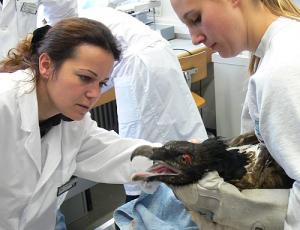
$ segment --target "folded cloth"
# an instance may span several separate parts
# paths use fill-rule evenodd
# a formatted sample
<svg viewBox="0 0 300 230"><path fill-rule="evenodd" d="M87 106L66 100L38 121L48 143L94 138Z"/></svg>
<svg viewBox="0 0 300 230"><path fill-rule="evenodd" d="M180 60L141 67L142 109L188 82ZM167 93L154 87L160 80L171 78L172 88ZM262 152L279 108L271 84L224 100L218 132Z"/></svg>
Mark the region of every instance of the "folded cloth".
<svg viewBox="0 0 300 230"><path fill-rule="evenodd" d="M190 213L186 210L181 202L174 195L171 189L165 185L166 184L161 183L158 188L153 194L149 194L142 192L139 198L135 199L130 202L123 205L115 210L114 215L114 220L121 230L155 230L159 229L170 230L197 230L198 228L194 222L192 221Z"/></svg>
<svg viewBox="0 0 300 230"><path fill-rule="evenodd" d="M65 218L63 214L59 208L56 215L56 223L55 230L67 230L66 224L65 222Z"/></svg>

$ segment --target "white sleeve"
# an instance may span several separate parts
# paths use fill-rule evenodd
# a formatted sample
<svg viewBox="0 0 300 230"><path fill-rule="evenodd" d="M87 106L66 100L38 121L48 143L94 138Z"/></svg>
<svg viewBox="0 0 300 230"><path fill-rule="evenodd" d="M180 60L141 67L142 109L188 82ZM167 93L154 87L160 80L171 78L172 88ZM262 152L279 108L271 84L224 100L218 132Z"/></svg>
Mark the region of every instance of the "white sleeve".
<svg viewBox="0 0 300 230"><path fill-rule="evenodd" d="M78 15L78 10L77 1L75 0L42 0L40 4L44 6L44 15L48 24L53 25L60 20L66 18L73 17L77 17Z"/></svg>
<svg viewBox="0 0 300 230"><path fill-rule="evenodd" d="M252 120L249 112L248 99L248 94L246 94L246 96L243 107L241 117L241 134L251 132L255 131L254 130L254 128Z"/></svg>
<svg viewBox="0 0 300 230"><path fill-rule="evenodd" d="M295 70L295 67L290 66L286 66L286 68L277 71L274 75L264 87L259 103L260 111L260 115L259 128L264 141L268 149L273 157L291 178L296 180L296 181L290 193L286 225L292 227L284 229L300 229L300 224L298 211L300 210L300 146L299 142L300 136L300 108L299 104L300 100L300 90L299 71Z"/></svg>
<svg viewBox="0 0 300 230"><path fill-rule="evenodd" d="M299 143L300 135L300 109L299 105L300 99L300 87L299 74L288 74L286 69L280 73L277 69L277 74L266 84L264 84L264 88L258 101L258 105L260 109L259 129L265 143L272 156L281 166L290 177L300 182L300 147Z"/></svg>
<svg viewBox="0 0 300 230"><path fill-rule="evenodd" d="M76 159L77 163L75 174L80 177L99 182L106 183L116 183L121 184L131 182L131 175L135 172L144 170L152 165L152 161L143 157L137 161L130 161L130 157L133 150L142 145L161 145L159 144L152 144L143 140L120 138L114 131L110 131L97 127L95 122L90 119L85 118L86 125L85 127L86 133Z"/></svg>

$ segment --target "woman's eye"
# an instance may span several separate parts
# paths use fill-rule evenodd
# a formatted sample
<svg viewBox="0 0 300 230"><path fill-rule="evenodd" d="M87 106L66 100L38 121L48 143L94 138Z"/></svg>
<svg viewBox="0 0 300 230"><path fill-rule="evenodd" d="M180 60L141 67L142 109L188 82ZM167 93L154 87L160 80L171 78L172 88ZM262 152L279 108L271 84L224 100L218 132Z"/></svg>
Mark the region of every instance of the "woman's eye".
<svg viewBox="0 0 300 230"><path fill-rule="evenodd" d="M198 16L194 19L192 19L192 23L194 24L198 24L201 23L201 16Z"/></svg>
<svg viewBox="0 0 300 230"><path fill-rule="evenodd" d="M99 85L100 87L107 86L107 83L105 82L100 82Z"/></svg>
<svg viewBox="0 0 300 230"><path fill-rule="evenodd" d="M81 81L86 82L88 82L92 81L92 78L88 76L84 75L78 75Z"/></svg>

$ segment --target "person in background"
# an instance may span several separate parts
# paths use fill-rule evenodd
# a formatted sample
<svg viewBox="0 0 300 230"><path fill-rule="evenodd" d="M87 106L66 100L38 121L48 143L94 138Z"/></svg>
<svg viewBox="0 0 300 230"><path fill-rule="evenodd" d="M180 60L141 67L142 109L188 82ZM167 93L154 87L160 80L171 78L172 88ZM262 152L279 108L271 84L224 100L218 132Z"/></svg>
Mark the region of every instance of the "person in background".
<svg viewBox="0 0 300 230"><path fill-rule="evenodd" d="M130 4L139 3L142 1L138 0L108 0L108 2L107 6L110 7L115 8L123 5Z"/></svg>
<svg viewBox="0 0 300 230"><path fill-rule="evenodd" d="M29 36L18 45L16 49L11 50L9 56L0 63L0 110L1 116L0 123L1 129L0 136L1 156L0 167L2 171L0 178L0 229L21 230L46 229L54 229L56 221L56 211L64 199L68 187L74 186L76 182L72 175L99 182L108 183L125 183L131 181L131 174L150 166L153 163L145 158L130 162L130 153L138 146L150 143L143 140L121 138L114 132L99 128L88 112L99 98L102 86L106 84L114 64L120 58L120 51L117 46L114 38L109 29L99 22L83 18L72 18L62 20L52 27L46 26L35 30L33 36Z"/></svg>
<svg viewBox="0 0 300 230"><path fill-rule="evenodd" d="M202 223L203 229L240 229L275 229L296 230L300 229L300 146L299 142L300 106L300 10L290 0L251 0L247 1L237 0L230 1L224 0L213 1L209 0L171 0L172 5L178 16L188 27L194 44L202 43L218 52L223 57L232 57L245 50L252 52L252 59L250 65L251 78L250 78L242 115L242 132L255 131L257 137L267 148L272 156L276 161L295 182L290 190L263 189L240 191L234 186L224 182L216 173L210 173L197 184L181 188L174 188L174 193L192 210L210 213L210 220L201 215L197 215L198 221Z"/></svg>
<svg viewBox="0 0 300 230"><path fill-rule="evenodd" d="M0 42L1 46L0 51L0 60L6 57L7 54L10 49L15 47L19 41L25 37L29 33L33 31L37 27L38 11L42 6L45 11L42 12L48 24L52 25L58 21L64 18L77 16L78 12L76 0L0 0Z"/></svg>
<svg viewBox="0 0 300 230"><path fill-rule="evenodd" d="M108 83L104 88L106 90L114 86L116 98L118 119L119 133L121 137L139 138L154 142L164 143L171 140L207 139L207 135L198 109L193 99L192 95L183 75L178 59L170 45L160 34L130 15L119 11L109 7L100 7L83 10L79 12L79 16L90 18L99 21L104 24L110 29L122 48L122 56L120 61L115 67ZM138 186L134 184L125 184L126 202L136 198L141 192Z"/></svg>

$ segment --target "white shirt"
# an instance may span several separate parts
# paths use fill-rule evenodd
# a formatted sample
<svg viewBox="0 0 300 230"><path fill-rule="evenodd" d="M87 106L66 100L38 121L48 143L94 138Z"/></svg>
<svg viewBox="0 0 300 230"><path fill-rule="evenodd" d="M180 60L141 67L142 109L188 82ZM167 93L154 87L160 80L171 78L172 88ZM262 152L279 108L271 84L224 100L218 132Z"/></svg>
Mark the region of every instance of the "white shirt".
<svg viewBox="0 0 300 230"><path fill-rule="evenodd" d="M64 18L70 17L77 16L77 0L3 0L3 5L0 4L0 42L1 46L0 51L0 59L1 59L7 56L7 53L10 49L15 47L19 41L26 37L27 34L32 32L37 26L37 11L40 6L44 6L44 14L48 24L52 25L58 21Z"/></svg>
<svg viewBox="0 0 300 230"><path fill-rule="evenodd" d="M0 73L0 112L1 116L0 123L0 144L1 148L0 155L0 169L3 173L0 173L0 230L37 230L41 229L50 230L54 229L58 204L64 199L64 195L57 197L58 187L66 183L73 174L86 179L104 183L128 183L133 172L140 171L151 165L150 161L143 158L137 162L129 160L131 152L138 146L149 143L142 140L122 139L115 133L97 127L96 122L92 121L88 113L81 121L64 122L54 127L43 137L43 144L41 140L38 119L38 113L36 93L32 82L28 81L31 71L27 70L9 74L5 73ZM42 169L41 151L46 151L46 161Z"/></svg>
<svg viewBox="0 0 300 230"><path fill-rule="evenodd" d="M265 144L272 156L291 178L296 180L290 193L287 216L285 226L285 230L300 230L300 146L299 142L300 136L300 36L300 22L298 21L281 17L272 23L265 33L255 53L257 57L261 58L257 71L250 79L243 112L242 117L242 132L247 131L250 129L255 130L257 136Z"/></svg>

